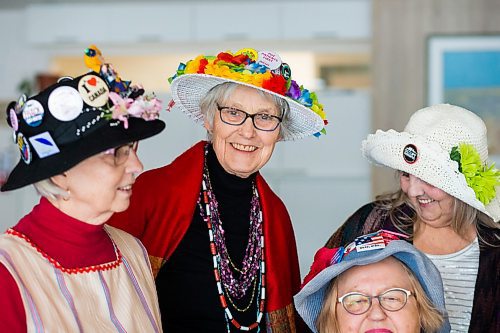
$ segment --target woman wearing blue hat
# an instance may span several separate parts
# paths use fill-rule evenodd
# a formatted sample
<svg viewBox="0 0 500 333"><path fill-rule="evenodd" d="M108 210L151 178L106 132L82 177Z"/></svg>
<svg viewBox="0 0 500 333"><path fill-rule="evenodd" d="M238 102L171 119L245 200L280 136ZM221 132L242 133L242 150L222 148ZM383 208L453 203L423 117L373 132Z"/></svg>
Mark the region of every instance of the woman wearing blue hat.
<svg viewBox="0 0 500 333"><path fill-rule="evenodd" d="M15 225L0 236L0 326L4 332L162 332L158 303L154 282L146 252L142 244L129 234L105 224L113 213L125 210L128 206L135 177L144 169L136 154L137 142L161 132L166 125L158 119L160 102L153 96L144 95L142 88L130 86L130 82L121 81L110 65L103 63L97 70L74 78L63 78L35 96L11 103L7 110L8 120L22 157L0 190L9 191L33 184L42 197L38 205ZM96 51L88 48L89 55Z"/></svg>
<svg viewBox="0 0 500 333"><path fill-rule="evenodd" d="M310 272L306 277L302 289L294 298L298 312L314 333L344 333L353 332L376 333L450 333L450 327L446 314L443 287L439 272L427 257L404 240L398 240L394 233L384 230L380 231L359 237L352 243L344 247L331 249L323 248L318 251Z"/></svg>

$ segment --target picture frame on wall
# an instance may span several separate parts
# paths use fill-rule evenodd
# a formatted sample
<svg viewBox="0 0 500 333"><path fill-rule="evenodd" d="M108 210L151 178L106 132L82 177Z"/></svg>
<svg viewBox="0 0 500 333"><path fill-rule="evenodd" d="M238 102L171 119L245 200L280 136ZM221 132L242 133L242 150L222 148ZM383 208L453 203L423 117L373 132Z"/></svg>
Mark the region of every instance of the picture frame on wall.
<svg viewBox="0 0 500 333"><path fill-rule="evenodd" d="M428 105L443 103L458 105L476 113L483 119L487 127L490 159L500 166L500 34L496 35L431 35L427 41L427 101Z"/></svg>

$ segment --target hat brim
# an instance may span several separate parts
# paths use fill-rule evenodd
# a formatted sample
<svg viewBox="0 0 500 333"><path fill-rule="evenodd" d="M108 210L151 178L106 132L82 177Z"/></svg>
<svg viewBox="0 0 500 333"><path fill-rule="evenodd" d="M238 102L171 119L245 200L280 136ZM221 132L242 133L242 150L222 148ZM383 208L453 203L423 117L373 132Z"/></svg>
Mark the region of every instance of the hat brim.
<svg viewBox="0 0 500 333"><path fill-rule="evenodd" d="M500 215L492 213L494 206L498 206L498 195L490 204L491 209L486 207L482 202L477 199L474 190L468 186L464 175L458 170L459 164L455 161L451 160L449 153L445 151L436 143L431 142L420 136L411 134L406 132L399 132L392 130L384 131L378 130L375 134L371 134L362 143L362 152L363 156L376 165L383 166L409 173L417 177L433 186L442 190L450 195L475 208L492 218L495 221L499 221ZM409 145L414 145L417 149L417 157L414 163L410 163L406 162L403 156L404 148Z"/></svg>
<svg viewBox="0 0 500 333"><path fill-rule="evenodd" d="M128 118L128 129L125 129L121 122L115 126L103 126L90 135L82 138L65 146L59 146L60 152L51 156L35 159L28 165L21 159L10 174L6 182L1 188L1 192L17 189L26 186L62 173L76 165L83 160L106 150L112 148L131 142L148 138L161 132L165 127L165 123L160 120L146 121L141 118Z"/></svg>
<svg viewBox="0 0 500 333"><path fill-rule="evenodd" d="M256 89L278 97L285 100L290 107L289 122L285 131L283 131L281 140L285 141L299 139L316 134L324 128L324 123L320 116L308 108L295 101L290 98L256 86L241 82L225 78L218 77L206 74L187 74L176 77L171 84L172 98L176 104L173 106L179 108L196 122L203 123L203 116L199 107L200 101L213 87L226 82L231 82Z"/></svg>
<svg viewBox="0 0 500 333"><path fill-rule="evenodd" d="M423 288L426 294L437 309L446 314L443 287L439 271L425 255L417 250L408 242L401 240L390 242L384 249L361 252L353 251L342 262L330 266L323 270L304 286L299 293L294 296L294 302L297 310L306 323L313 332L317 333L316 322L324 302L325 294L331 280L354 266L363 266L379 262L391 256L393 256L406 265L416 276ZM444 320L446 321L438 332L449 332L450 328L448 320Z"/></svg>

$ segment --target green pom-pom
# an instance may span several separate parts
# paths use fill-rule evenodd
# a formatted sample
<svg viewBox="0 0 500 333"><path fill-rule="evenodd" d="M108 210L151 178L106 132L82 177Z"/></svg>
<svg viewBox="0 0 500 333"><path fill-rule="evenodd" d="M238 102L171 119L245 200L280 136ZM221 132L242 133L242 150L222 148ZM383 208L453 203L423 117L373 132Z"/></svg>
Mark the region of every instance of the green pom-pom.
<svg viewBox="0 0 500 333"><path fill-rule="evenodd" d="M459 170L465 176L467 184L474 190L477 199L486 205L496 196L496 186L500 185L500 171L495 168L493 163L488 166L487 164L483 165L479 154L471 144L466 144L462 143L457 147L453 148L450 154L451 159L459 162Z"/></svg>

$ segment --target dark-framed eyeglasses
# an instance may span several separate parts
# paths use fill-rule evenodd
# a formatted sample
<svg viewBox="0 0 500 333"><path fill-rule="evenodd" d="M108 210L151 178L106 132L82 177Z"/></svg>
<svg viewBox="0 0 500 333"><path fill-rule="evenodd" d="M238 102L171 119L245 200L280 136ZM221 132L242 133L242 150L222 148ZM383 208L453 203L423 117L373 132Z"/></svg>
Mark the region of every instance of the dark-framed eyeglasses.
<svg viewBox="0 0 500 333"><path fill-rule="evenodd" d="M137 153L138 145L138 141L134 141L136 142L131 142L117 147L106 150L106 151L102 153L108 155L113 155L114 157L114 162L116 166L121 165L125 163L127 161L130 154L132 150Z"/></svg>
<svg viewBox="0 0 500 333"><path fill-rule="evenodd" d="M247 112L231 107L219 106L217 103L217 108L220 113L220 117L221 121L225 123L230 125L237 126L241 125L245 122L247 118L251 118L254 127L259 130L264 131L273 131L279 126L282 121L282 118L277 116L264 113L248 114Z"/></svg>
<svg viewBox="0 0 500 333"><path fill-rule="evenodd" d="M351 314L356 315L360 315L366 313L371 307L373 298L377 298L381 307L386 310L393 312L401 310L407 303L408 299L412 294L412 292L401 288L393 288L388 290L387 290L379 295L373 296L366 295L358 292L350 292L338 298L338 302L342 304L345 310Z"/></svg>

